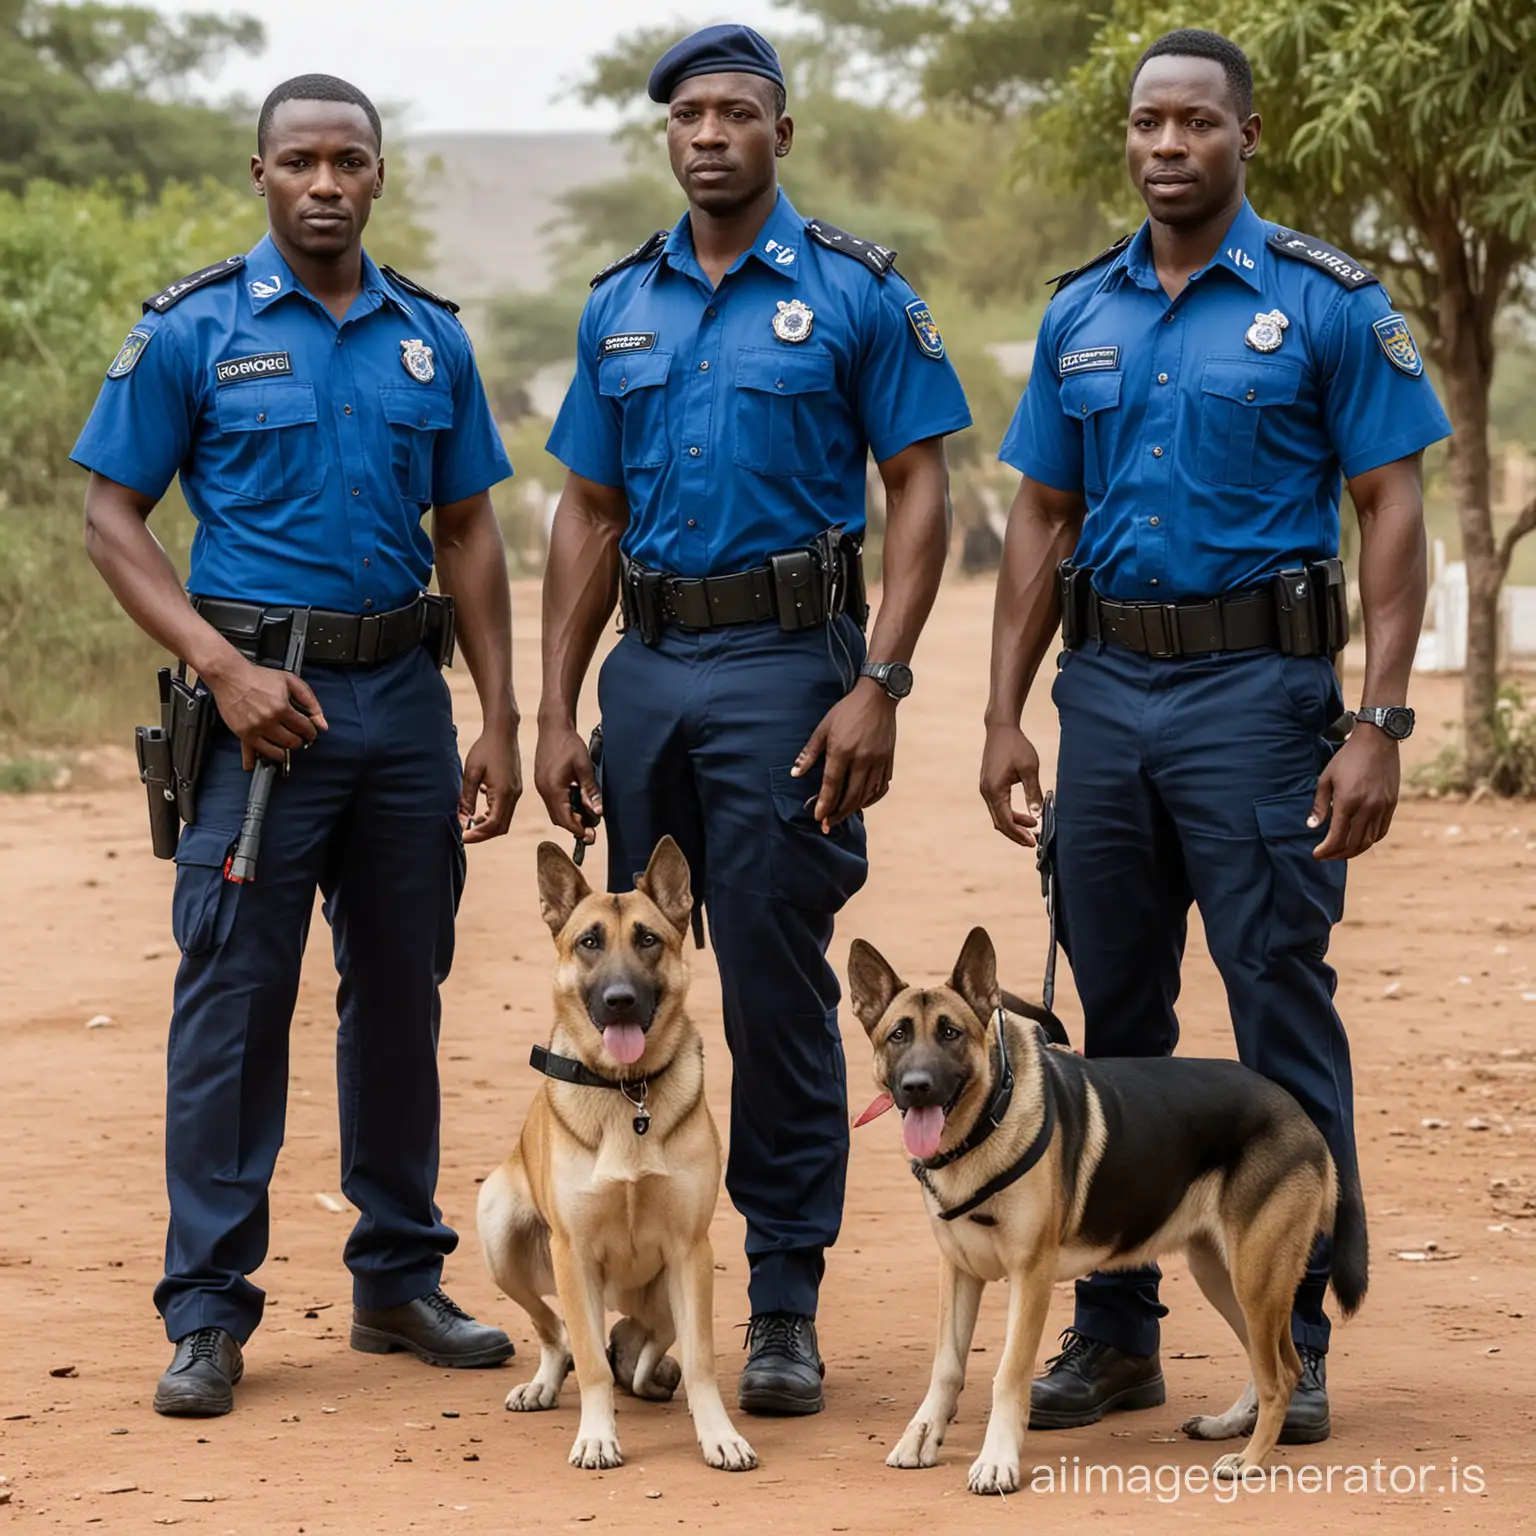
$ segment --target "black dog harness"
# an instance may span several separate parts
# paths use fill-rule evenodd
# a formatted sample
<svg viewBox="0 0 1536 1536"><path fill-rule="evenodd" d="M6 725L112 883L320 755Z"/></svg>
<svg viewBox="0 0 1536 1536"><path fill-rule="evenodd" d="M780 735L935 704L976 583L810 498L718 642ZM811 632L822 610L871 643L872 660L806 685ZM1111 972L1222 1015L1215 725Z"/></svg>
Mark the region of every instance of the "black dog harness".
<svg viewBox="0 0 1536 1536"><path fill-rule="evenodd" d="M649 1132L651 1119L647 1104L649 1082L666 1071L670 1062L648 1077L633 1082L605 1077L594 1072L578 1060L554 1054L544 1046L534 1045L530 1053L530 1065L543 1075L573 1085L619 1091L636 1111L632 1122L635 1135L644 1136Z"/></svg>
<svg viewBox="0 0 1536 1536"><path fill-rule="evenodd" d="M930 1172L953 1164L985 1142L1001 1124L1011 1103L1015 1081L1007 1050L1004 1011L999 1007L997 1014L999 1069L998 1081L984 1111L961 1144L947 1153L926 1160L912 1160L912 1172L930 1193L935 1193L928 1176ZM1056 1123L1053 1100L1044 1078L1045 1065L1042 1060L1042 1120L1038 1132L1018 1160L986 1183L968 1199L952 1209L939 1211L940 1220L952 1221L972 1211L1025 1175L1038 1163L1048 1147Z"/></svg>

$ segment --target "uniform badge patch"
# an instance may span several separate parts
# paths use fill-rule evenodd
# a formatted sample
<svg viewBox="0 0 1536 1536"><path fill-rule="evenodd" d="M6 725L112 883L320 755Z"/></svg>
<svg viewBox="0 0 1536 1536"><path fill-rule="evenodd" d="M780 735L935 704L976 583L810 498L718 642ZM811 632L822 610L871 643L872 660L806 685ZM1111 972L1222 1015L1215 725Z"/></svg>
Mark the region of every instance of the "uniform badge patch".
<svg viewBox="0 0 1536 1536"><path fill-rule="evenodd" d="M400 341L402 365L411 377L421 383L430 383L436 375L432 349L425 344L423 340L419 339L404 339Z"/></svg>
<svg viewBox="0 0 1536 1536"><path fill-rule="evenodd" d="M258 380L292 374L291 356L288 351L249 355L223 360L215 365L216 385L220 387L241 382Z"/></svg>
<svg viewBox="0 0 1536 1536"><path fill-rule="evenodd" d="M599 359L614 355L653 349L657 339L657 332L630 332L615 334L602 338L599 347Z"/></svg>
<svg viewBox="0 0 1536 1536"><path fill-rule="evenodd" d="M939 330L929 308L924 301L918 299L907 305L905 310L920 349L924 355L934 359L942 359L945 354L945 347Z"/></svg>
<svg viewBox="0 0 1536 1536"><path fill-rule="evenodd" d="M1245 333L1245 342L1251 348L1262 353L1271 353L1279 349L1283 340L1283 334L1290 324L1288 319L1279 309L1256 314L1254 322Z"/></svg>
<svg viewBox="0 0 1536 1536"><path fill-rule="evenodd" d="M131 372L151 339L152 333L137 328L129 332L107 372L107 377L114 379L123 377Z"/></svg>
<svg viewBox="0 0 1536 1536"><path fill-rule="evenodd" d="M1423 374L1424 364L1405 318L1394 312L1374 322L1373 329L1387 358L1398 370L1411 377L1419 377Z"/></svg>
<svg viewBox="0 0 1536 1536"><path fill-rule="evenodd" d="M258 299L270 299L275 297L281 292L282 282L280 275L274 274L268 278L252 280L248 285L249 291L252 297Z"/></svg>
<svg viewBox="0 0 1536 1536"><path fill-rule="evenodd" d="M811 334L814 312L800 300L778 301L777 311L772 321L772 328L776 338L788 343L801 343Z"/></svg>
<svg viewBox="0 0 1536 1536"><path fill-rule="evenodd" d="M1063 378L1080 372L1118 369L1120 362L1120 348L1116 346L1099 346L1072 350L1061 354L1058 361L1058 375Z"/></svg>

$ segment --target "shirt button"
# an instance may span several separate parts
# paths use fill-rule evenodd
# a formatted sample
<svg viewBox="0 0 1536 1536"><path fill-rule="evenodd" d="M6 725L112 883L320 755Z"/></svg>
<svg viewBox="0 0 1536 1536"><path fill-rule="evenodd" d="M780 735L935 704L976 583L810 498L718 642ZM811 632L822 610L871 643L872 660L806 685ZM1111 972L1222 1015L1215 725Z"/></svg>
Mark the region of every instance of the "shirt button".
<svg viewBox="0 0 1536 1536"><path fill-rule="evenodd" d="M1165 373L1158 374L1157 382L1161 385L1166 385L1168 382L1169 376Z"/></svg>
<svg viewBox="0 0 1536 1536"><path fill-rule="evenodd" d="M1172 323L1177 317L1176 312L1171 310L1165 314L1164 323Z"/></svg>
<svg viewBox="0 0 1536 1536"><path fill-rule="evenodd" d="M1081 413L1085 415L1088 414L1089 407L1086 402L1083 402L1081 406Z"/></svg>
<svg viewBox="0 0 1536 1536"><path fill-rule="evenodd" d="M348 404L343 406L344 414L350 416L353 412L353 408Z"/></svg>
<svg viewBox="0 0 1536 1536"><path fill-rule="evenodd" d="M373 606L373 599L366 599L364 605L364 609L371 609Z"/></svg>
<svg viewBox="0 0 1536 1536"><path fill-rule="evenodd" d="M1154 527L1158 527L1160 524L1160 518L1156 516L1152 516L1149 520L1149 526Z"/></svg>
<svg viewBox="0 0 1536 1536"><path fill-rule="evenodd" d="M689 455L692 457L697 457L700 453L699 447L695 446L689 448Z"/></svg>
<svg viewBox="0 0 1536 1536"><path fill-rule="evenodd" d="M620 385L620 391L627 389L627 378L621 378Z"/></svg>
<svg viewBox="0 0 1536 1536"><path fill-rule="evenodd" d="M261 424L266 422L267 416L265 412L259 412L256 417L257 424Z"/></svg>
<svg viewBox="0 0 1536 1536"><path fill-rule="evenodd" d="M697 521L691 518L687 520L687 527L694 530L697 526Z"/></svg>
<svg viewBox="0 0 1536 1536"><path fill-rule="evenodd" d="M355 487L351 489L351 494L355 497L360 495L360 489Z"/></svg>
<svg viewBox="0 0 1536 1536"><path fill-rule="evenodd" d="M423 416L419 418L419 426L422 428L426 428L428 424L427 418Z"/></svg>
<svg viewBox="0 0 1536 1536"><path fill-rule="evenodd" d="M706 360L699 363L699 368L701 372L707 372L710 367L710 363Z"/></svg>
<svg viewBox="0 0 1536 1536"><path fill-rule="evenodd" d="M339 334L336 340L336 344L339 346L343 345L343 339Z"/></svg>
<svg viewBox="0 0 1536 1536"><path fill-rule="evenodd" d="M371 566L371 557L364 557L363 562L364 567L367 568ZM1157 519L1153 519L1154 523Z"/></svg>
<svg viewBox="0 0 1536 1536"><path fill-rule="evenodd" d="M782 390L784 387L784 381L781 379L776 381L775 389Z"/></svg>
<svg viewBox="0 0 1536 1536"><path fill-rule="evenodd" d="M707 317L714 318L717 312L714 306L707 307L705 312Z"/></svg>
<svg viewBox="0 0 1536 1536"><path fill-rule="evenodd" d="M1256 397L1256 392L1250 388L1245 395L1245 400L1252 402Z"/></svg>
<svg viewBox="0 0 1536 1536"><path fill-rule="evenodd" d="M1161 458L1163 455L1163 448L1159 446L1152 449L1152 455L1156 458Z"/></svg>
<svg viewBox="0 0 1536 1536"><path fill-rule="evenodd" d="M1156 578L1151 578L1149 584L1154 587L1159 586L1159 580Z"/></svg>

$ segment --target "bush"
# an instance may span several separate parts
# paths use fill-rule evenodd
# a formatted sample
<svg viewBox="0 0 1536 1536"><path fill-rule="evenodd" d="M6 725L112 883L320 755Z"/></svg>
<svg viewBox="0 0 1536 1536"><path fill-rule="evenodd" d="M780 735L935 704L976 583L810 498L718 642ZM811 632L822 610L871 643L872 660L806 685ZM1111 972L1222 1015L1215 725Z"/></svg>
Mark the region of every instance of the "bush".
<svg viewBox="0 0 1536 1536"><path fill-rule="evenodd" d="M1430 795L1474 792L1481 788L1503 797L1536 798L1536 706L1517 682L1501 684L1494 714L1491 770L1486 779L1474 783L1468 771L1464 748L1458 740L1446 745L1433 761L1410 772L1409 787Z"/></svg>

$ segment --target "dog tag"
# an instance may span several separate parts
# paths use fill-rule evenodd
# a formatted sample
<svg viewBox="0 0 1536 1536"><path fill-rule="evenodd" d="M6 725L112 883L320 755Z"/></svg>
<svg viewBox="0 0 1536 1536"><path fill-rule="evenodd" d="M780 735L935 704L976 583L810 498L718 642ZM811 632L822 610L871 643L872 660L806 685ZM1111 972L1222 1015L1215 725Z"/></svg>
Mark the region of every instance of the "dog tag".
<svg viewBox="0 0 1536 1536"><path fill-rule="evenodd" d="M640 1106L632 1121L634 1131L637 1136L645 1136L650 1129L651 1117L646 1107Z"/></svg>

